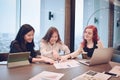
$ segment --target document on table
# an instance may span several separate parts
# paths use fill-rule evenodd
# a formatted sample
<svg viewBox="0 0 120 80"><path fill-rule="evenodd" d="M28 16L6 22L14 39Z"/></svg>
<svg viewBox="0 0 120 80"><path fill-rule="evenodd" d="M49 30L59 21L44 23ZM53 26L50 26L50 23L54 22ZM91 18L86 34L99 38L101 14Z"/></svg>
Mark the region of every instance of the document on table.
<svg viewBox="0 0 120 80"><path fill-rule="evenodd" d="M7 61L0 61L0 65L7 65Z"/></svg>
<svg viewBox="0 0 120 80"><path fill-rule="evenodd" d="M51 72L47 71L44 71L35 76L29 79L30 80L61 80L59 79L65 75L61 73L59 73Z"/></svg>
<svg viewBox="0 0 120 80"><path fill-rule="evenodd" d="M64 62L60 62L58 63L59 62L54 63L54 65L56 69L69 68L80 66L79 64L80 64L78 61L74 60L68 60Z"/></svg>
<svg viewBox="0 0 120 80"><path fill-rule="evenodd" d="M120 76L120 66L115 66L108 72L113 73L117 75Z"/></svg>
<svg viewBox="0 0 120 80"><path fill-rule="evenodd" d="M105 73L96 72L91 70L89 71L88 71L84 73L83 74L78 76L79 77L75 77L74 79L71 80L108 80L111 76L112 75L103 74Z"/></svg>

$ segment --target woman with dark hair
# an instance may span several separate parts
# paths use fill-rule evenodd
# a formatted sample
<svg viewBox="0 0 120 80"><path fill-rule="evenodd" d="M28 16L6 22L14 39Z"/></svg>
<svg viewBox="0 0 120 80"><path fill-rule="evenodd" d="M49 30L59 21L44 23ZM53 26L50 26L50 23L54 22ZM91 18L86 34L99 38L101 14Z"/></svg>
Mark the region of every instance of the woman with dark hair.
<svg viewBox="0 0 120 80"><path fill-rule="evenodd" d="M14 41L11 42L10 49L10 53L23 52L27 52L27 51L31 52L29 60L31 62L29 63L34 62L48 62L53 63L54 61L42 56L41 55L38 59L37 54L34 49L35 44L34 46L34 34L35 30L34 29L31 25L27 24L23 24L25 25L22 25L18 32L18 33Z"/></svg>
<svg viewBox="0 0 120 80"><path fill-rule="evenodd" d="M50 27L45 35L40 42L40 49L41 55L42 55L51 59L56 60L60 59L59 51L60 53L60 51L64 51L65 55L66 54L70 53L70 51L68 47L61 41L59 33L57 29L58 28L52 27Z"/></svg>
<svg viewBox="0 0 120 80"><path fill-rule="evenodd" d="M90 58L92 57L94 50L94 49L99 48L103 48L103 45L98 36L98 33L97 29L94 25L90 25L86 27L83 32L83 42L81 42L80 46L77 50L72 53L68 55L63 56L62 59L63 60L65 60L69 58L73 58L77 57L80 53L87 52L87 57Z"/></svg>

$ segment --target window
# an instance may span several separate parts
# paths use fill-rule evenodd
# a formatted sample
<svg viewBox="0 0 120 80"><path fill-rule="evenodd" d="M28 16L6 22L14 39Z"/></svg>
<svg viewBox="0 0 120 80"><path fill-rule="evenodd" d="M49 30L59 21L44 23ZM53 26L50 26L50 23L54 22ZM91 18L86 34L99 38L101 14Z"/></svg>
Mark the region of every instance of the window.
<svg viewBox="0 0 120 80"><path fill-rule="evenodd" d="M0 28L1 28L0 31L0 52L9 52L9 46L11 41L15 38L18 27L16 26L17 24L16 20L17 22L16 14L17 16L16 7L17 9L16 4L16 0L0 0L0 23L1 21Z"/></svg>
<svg viewBox="0 0 120 80"><path fill-rule="evenodd" d="M37 1L33 0L21 0L21 25L25 24L29 24L34 27L35 31L35 39L34 40L35 44L35 48L36 50L39 49L39 45L40 35L40 0L35 0Z"/></svg>
<svg viewBox="0 0 120 80"><path fill-rule="evenodd" d="M0 20L1 24L0 28L0 52L9 52L10 46L11 41L15 39L16 36L21 25L25 24L29 24L34 27L35 31L35 50L38 50L39 48L39 42L42 37L43 37L50 26L55 26L59 31L62 41L64 41L64 35L65 13L65 0L60 0L58 5L57 6L53 5L58 3L58 1L56 0L51 1L49 0L0 0ZM54 17L50 20L49 19L49 12L51 11Z"/></svg>
<svg viewBox="0 0 120 80"><path fill-rule="evenodd" d="M79 46L81 41L82 41L83 27L83 9L84 3L83 5L84 0L76 0L75 6L76 4L75 9L75 50L78 49Z"/></svg>

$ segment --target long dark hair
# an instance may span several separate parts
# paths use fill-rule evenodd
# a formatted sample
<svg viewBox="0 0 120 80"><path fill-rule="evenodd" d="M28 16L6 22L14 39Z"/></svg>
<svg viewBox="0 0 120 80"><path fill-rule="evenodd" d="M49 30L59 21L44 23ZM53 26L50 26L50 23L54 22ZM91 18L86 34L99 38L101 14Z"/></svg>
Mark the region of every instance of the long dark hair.
<svg viewBox="0 0 120 80"><path fill-rule="evenodd" d="M51 38L53 33L56 32L58 34L58 38L57 42L60 42L61 44L61 41L59 33L57 29L58 28L52 27L50 27L45 35L42 39L43 39L47 42L49 42L50 38Z"/></svg>
<svg viewBox="0 0 120 80"><path fill-rule="evenodd" d="M29 24L25 24L21 26L15 39L17 41L18 41L19 44L22 50L27 51L31 51L35 49L33 49L35 45L34 44L34 38L31 43L25 43L24 36L29 32L33 30L35 32L34 28L30 25Z"/></svg>

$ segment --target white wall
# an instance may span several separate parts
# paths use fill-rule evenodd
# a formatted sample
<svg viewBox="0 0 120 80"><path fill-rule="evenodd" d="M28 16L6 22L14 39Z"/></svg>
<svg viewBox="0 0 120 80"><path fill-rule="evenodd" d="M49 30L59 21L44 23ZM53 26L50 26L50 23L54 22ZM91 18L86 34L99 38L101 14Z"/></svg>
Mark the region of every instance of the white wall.
<svg viewBox="0 0 120 80"><path fill-rule="evenodd" d="M60 1L56 0L41 0L41 14L40 25L41 23L40 28L40 34L41 32L40 37L41 39L45 34L47 31L49 27L53 26L57 28L59 32L60 36L63 42L64 40L64 34L65 20L65 0L58 0ZM53 15L53 17L50 21L48 18L49 16L49 12L50 10Z"/></svg>

